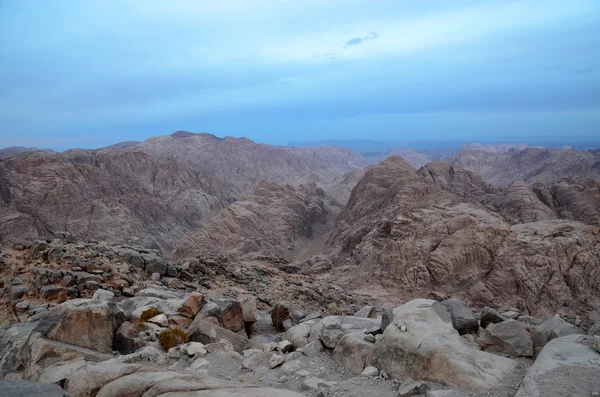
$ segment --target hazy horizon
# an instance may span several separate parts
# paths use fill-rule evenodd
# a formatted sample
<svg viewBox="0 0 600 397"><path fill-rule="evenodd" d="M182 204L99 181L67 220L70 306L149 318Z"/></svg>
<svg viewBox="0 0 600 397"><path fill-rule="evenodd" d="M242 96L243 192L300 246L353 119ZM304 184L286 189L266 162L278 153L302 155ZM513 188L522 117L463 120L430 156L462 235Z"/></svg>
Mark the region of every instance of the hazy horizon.
<svg viewBox="0 0 600 397"><path fill-rule="evenodd" d="M70 148L96 148L124 141L139 141L180 130L205 131L218 136L245 136L257 142L280 145L295 141L366 139L385 141L488 142L596 146L600 135L600 3L592 0L557 1L509 0L482 3L474 0L420 2L388 0L375 3L352 0L317 1L235 0L210 3L182 0L170 2L130 0L36 2L32 0L0 0L0 84L0 147L29 146L59 150Z"/></svg>

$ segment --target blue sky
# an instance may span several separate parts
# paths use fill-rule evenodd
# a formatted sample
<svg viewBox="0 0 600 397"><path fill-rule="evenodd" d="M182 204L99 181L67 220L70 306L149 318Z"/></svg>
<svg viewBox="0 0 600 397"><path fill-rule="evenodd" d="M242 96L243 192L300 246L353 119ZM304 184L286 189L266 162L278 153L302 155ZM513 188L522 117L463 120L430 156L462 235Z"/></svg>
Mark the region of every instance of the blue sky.
<svg viewBox="0 0 600 397"><path fill-rule="evenodd" d="M217 2L198 0L53 0L0 0L0 147L18 145L56 148L97 147L121 141L138 140L179 130L248 137L257 141L280 144L293 140L360 139L502 141L597 141L600 136L600 2L596 0L485 1L477 0L376 0L222 0Z"/></svg>

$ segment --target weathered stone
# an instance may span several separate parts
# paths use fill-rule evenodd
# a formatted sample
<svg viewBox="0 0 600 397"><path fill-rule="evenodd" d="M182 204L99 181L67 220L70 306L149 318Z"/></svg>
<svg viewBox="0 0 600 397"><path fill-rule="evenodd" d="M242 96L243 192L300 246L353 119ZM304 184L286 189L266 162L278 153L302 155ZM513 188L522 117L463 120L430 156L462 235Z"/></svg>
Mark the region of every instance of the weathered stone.
<svg viewBox="0 0 600 397"><path fill-rule="evenodd" d="M234 347L232 343L222 338L219 342L211 343L205 345L205 347L209 353L213 354L217 352L235 352Z"/></svg>
<svg viewBox="0 0 600 397"><path fill-rule="evenodd" d="M288 302L283 302L276 305L273 309L271 313L271 317L273 326L279 331L285 331L283 324L284 320L291 319L290 317L292 309L291 306Z"/></svg>
<svg viewBox="0 0 600 397"><path fill-rule="evenodd" d="M22 299L27 295L29 291L27 287L23 285L14 285L10 287L10 296L13 301L15 300Z"/></svg>
<svg viewBox="0 0 600 397"><path fill-rule="evenodd" d="M114 303L87 299L76 299L65 302L51 310L48 316L37 325L35 331L50 339L103 352L112 352L114 334L124 321L123 311Z"/></svg>
<svg viewBox="0 0 600 397"><path fill-rule="evenodd" d="M310 335L312 327L316 322L314 320L303 323L297 325L287 330L283 338L290 341L296 349L303 347L309 343L308 338Z"/></svg>
<svg viewBox="0 0 600 397"><path fill-rule="evenodd" d="M453 326L461 335L473 333L477 333L479 328L479 323L465 301L455 299L452 299L441 302L441 303L449 312L451 316Z"/></svg>
<svg viewBox="0 0 600 397"><path fill-rule="evenodd" d="M183 302L177 311L182 315L189 318L194 318L199 312L204 304L204 299L203 295L197 292L192 292Z"/></svg>
<svg viewBox="0 0 600 397"><path fill-rule="evenodd" d="M528 370L515 397L574 396L572 397L584 397L589 396L591 390L600 390L600 362L598 353L590 347L590 337L576 334L555 338L548 342L539 353L535 361Z"/></svg>
<svg viewBox="0 0 600 397"><path fill-rule="evenodd" d="M244 330L245 326L242 307L240 303L236 300L232 299L219 299L214 302L220 307L221 311L221 323L223 327L232 331L232 332L236 332Z"/></svg>
<svg viewBox="0 0 600 397"><path fill-rule="evenodd" d="M31 334L36 326L34 323L17 323L8 328L4 333L0 333L0 378L2 378L6 375L17 370L17 368L24 366L22 353L21 352Z"/></svg>
<svg viewBox="0 0 600 397"><path fill-rule="evenodd" d="M168 327L169 323L167 316L164 314L159 314L149 319L148 322L158 325L162 327Z"/></svg>
<svg viewBox="0 0 600 397"><path fill-rule="evenodd" d="M241 352L246 348L247 338L226 329L213 324L205 320L196 321L195 319L188 331L190 341L200 342L206 345L219 342L224 339L230 342L233 346L236 352Z"/></svg>
<svg viewBox="0 0 600 397"><path fill-rule="evenodd" d="M368 366L362 371L361 375L367 377L375 377L379 376L379 370L375 367L371 366Z"/></svg>
<svg viewBox="0 0 600 397"><path fill-rule="evenodd" d="M67 395L63 389L57 385L21 380L0 380L0 396L13 397L37 397L41 396L46 397L67 397Z"/></svg>
<svg viewBox="0 0 600 397"><path fill-rule="evenodd" d="M111 301L113 300L115 296L113 292L102 289L100 289L94 292L93 299L95 299L105 301Z"/></svg>
<svg viewBox="0 0 600 397"><path fill-rule="evenodd" d="M156 282L160 281L161 276L160 273L154 272L156 273L152 273L150 277L151 280Z"/></svg>
<svg viewBox="0 0 600 397"><path fill-rule="evenodd" d="M421 381L415 381L411 378L404 380L399 388L398 393L400 397L406 397L418 395L422 395L429 390L429 386L425 383Z"/></svg>
<svg viewBox="0 0 600 397"><path fill-rule="evenodd" d="M532 338L535 347L542 347L551 340L568 335L581 334L585 334L582 330L575 326L563 320L558 314L554 316L533 329Z"/></svg>
<svg viewBox="0 0 600 397"><path fill-rule="evenodd" d="M517 320L507 320L499 323L493 323L483 330L478 341L483 350L514 356L533 357L533 345L531 337L525 328Z"/></svg>
<svg viewBox="0 0 600 397"><path fill-rule="evenodd" d="M277 354L273 354L270 359L269 362L269 368L273 369L283 364L285 360L284 357L284 356Z"/></svg>
<svg viewBox="0 0 600 397"><path fill-rule="evenodd" d="M600 352L600 335L594 335L593 338L593 347L599 354Z"/></svg>
<svg viewBox="0 0 600 397"><path fill-rule="evenodd" d="M374 346L374 344L365 340L364 338L365 334L352 332L354 333L345 334L337 344L333 352L333 359L339 364L356 374L362 373L368 356L371 352Z"/></svg>
<svg viewBox="0 0 600 397"><path fill-rule="evenodd" d="M222 313L220 306L215 303L210 301L206 301L194 319L203 319L209 317L216 318L221 323Z"/></svg>
<svg viewBox="0 0 600 397"><path fill-rule="evenodd" d="M367 318L375 318L377 317L375 307L373 306L365 306L355 313L354 316L358 317Z"/></svg>
<svg viewBox="0 0 600 397"><path fill-rule="evenodd" d="M48 285L40 287L40 295L42 299L48 300L66 300L65 288L63 287L52 285ZM61 298L61 292L62 294L62 299Z"/></svg>
<svg viewBox="0 0 600 397"><path fill-rule="evenodd" d="M351 316L329 316L324 318L312 327L309 341L311 342L317 339L320 339L326 347L333 349L344 335L351 332L359 332L366 329L369 332L375 333L380 332L380 321L376 319L362 318Z"/></svg>
<svg viewBox="0 0 600 397"><path fill-rule="evenodd" d="M161 276L163 276L166 274L167 266L166 261L162 258L157 255L153 254L144 254L142 257L144 261L145 265L145 270L146 274L150 274L157 273Z"/></svg>
<svg viewBox="0 0 600 397"><path fill-rule="evenodd" d="M278 344L278 350L282 352L283 353L288 353L292 351L293 351L294 347L292 343L291 342L287 340L284 340Z"/></svg>
<svg viewBox="0 0 600 397"><path fill-rule="evenodd" d="M244 351L242 355L244 359L242 363L243 368L250 369L254 369L265 364L266 364L266 360L267 356L262 350L256 349L250 349Z"/></svg>
<svg viewBox="0 0 600 397"><path fill-rule="evenodd" d="M187 317L176 315L172 315L168 317L169 325L174 325L178 326L182 328L186 328L190 326L193 320Z"/></svg>
<svg viewBox="0 0 600 397"><path fill-rule="evenodd" d="M124 322L119 328L115 334L114 339L114 350L115 350L124 355L130 354L135 352L136 348L136 343L138 332L136 328L129 322Z"/></svg>
<svg viewBox="0 0 600 397"><path fill-rule="evenodd" d="M304 311L297 309L293 309L290 315L292 322L295 325L299 324L301 320L307 316L307 315Z"/></svg>
<svg viewBox="0 0 600 397"><path fill-rule="evenodd" d="M180 299L182 298L181 294L176 293L168 290L155 288L145 288L136 294L137 297L152 297L166 300L171 299Z"/></svg>
<svg viewBox="0 0 600 397"><path fill-rule="evenodd" d="M481 313L480 324L482 328L486 328L490 324L494 324L502 322L507 319L501 315L494 309L486 306L483 309Z"/></svg>
<svg viewBox="0 0 600 397"><path fill-rule="evenodd" d="M283 330L287 332L287 331L293 327L293 323L291 319L287 319L282 322L282 326Z"/></svg>
<svg viewBox="0 0 600 397"><path fill-rule="evenodd" d="M387 327L393 320L393 311L391 308L387 308L383 310L381 322L381 329L383 333Z"/></svg>
<svg viewBox="0 0 600 397"><path fill-rule="evenodd" d="M192 342L187 345L186 351L189 356L196 356L201 357L205 356L208 352L204 345L202 343L196 342Z"/></svg>
<svg viewBox="0 0 600 397"><path fill-rule="evenodd" d="M313 320L317 320L323 318L324 316L323 312L319 312L312 312L307 315L300 320L299 323L304 323Z"/></svg>
<svg viewBox="0 0 600 397"><path fill-rule="evenodd" d="M257 302L256 298L252 295L245 294L237 298L240 302L242 307L243 317L244 322L249 323L254 323L258 320L257 307Z"/></svg>
<svg viewBox="0 0 600 397"><path fill-rule="evenodd" d="M302 353L310 357L315 357L319 356L323 353L324 349L323 345L321 341L317 339L317 340L311 342L304 346L301 350Z"/></svg>
<svg viewBox="0 0 600 397"><path fill-rule="evenodd" d="M498 386L506 375L510 374L518 366L515 361L471 348L466 345L450 323L445 322L432 307L435 301L420 299L411 301L393 310L393 323L388 326L380 339L376 342L372 351L367 360L367 365L372 365L397 379L404 379L411 377L460 386L473 390L478 390ZM401 331L401 325L406 325L406 332Z"/></svg>
<svg viewBox="0 0 600 397"><path fill-rule="evenodd" d="M588 334L591 336L598 335L600 336L600 319L599 317L595 324L591 327Z"/></svg>

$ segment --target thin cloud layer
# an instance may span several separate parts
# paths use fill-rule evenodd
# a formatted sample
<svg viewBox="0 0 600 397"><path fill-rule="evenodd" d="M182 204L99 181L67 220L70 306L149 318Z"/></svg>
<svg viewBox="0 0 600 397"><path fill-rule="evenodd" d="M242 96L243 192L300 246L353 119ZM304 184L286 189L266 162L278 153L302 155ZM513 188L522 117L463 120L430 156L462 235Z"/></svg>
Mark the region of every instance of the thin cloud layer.
<svg viewBox="0 0 600 397"><path fill-rule="evenodd" d="M32 0L4 0L0 9L0 113L0 146L31 145L43 139L56 143L51 147L91 146L123 140L140 139L177 130L208 131L220 135L244 135L259 141L278 143L301 139L352 138L408 139L429 134L439 140L494 134L489 139L502 139L509 132L522 138L550 136L593 138L600 123L600 3L593 0L558 1L510 0L484 3L472 0L424 2L385 0L366 6L361 0L316 1L229 0L213 4L188 0L165 2L155 0L60 0L46 3ZM486 128L482 120L493 120L495 126Z"/></svg>

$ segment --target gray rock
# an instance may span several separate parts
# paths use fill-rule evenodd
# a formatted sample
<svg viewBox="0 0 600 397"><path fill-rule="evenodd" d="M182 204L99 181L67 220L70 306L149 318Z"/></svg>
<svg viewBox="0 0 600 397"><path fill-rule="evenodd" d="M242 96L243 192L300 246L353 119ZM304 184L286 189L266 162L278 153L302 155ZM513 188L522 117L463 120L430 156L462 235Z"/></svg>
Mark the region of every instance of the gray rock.
<svg viewBox="0 0 600 397"><path fill-rule="evenodd" d="M353 332L361 332L366 329L370 333L380 333L381 321L377 319L362 318L351 316L328 316L323 319L312 327L309 342L319 339L323 342L323 345L329 348L334 349L341 338L346 334Z"/></svg>
<svg viewBox="0 0 600 397"><path fill-rule="evenodd" d="M514 356L533 357L533 343L529 333L517 320L507 320L499 323L491 324L481 332L481 335L478 341L483 350Z"/></svg>
<svg viewBox="0 0 600 397"><path fill-rule="evenodd" d="M515 397L534 397L555 396L588 397L591 390L600 390L600 361L598 353L591 348L591 337L573 334L567 336L556 338L548 342L539 353L534 363L528 370Z"/></svg>
<svg viewBox="0 0 600 397"><path fill-rule="evenodd" d="M462 335L466 334L477 333L479 328L479 323L465 301L455 299L452 299L441 302L441 303L450 313L452 320L453 327Z"/></svg>
<svg viewBox="0 0 600 397"><path fill-rule="evenodd" d="M154 288L145 288L136 294L137 297L152 297L166 300L169 299L174 299L178 298L181 299L182 295L178 293L164 289Z"/></svg>
<svg viewBox="0 0 600 397"><path fill-rule="evenodd" d="M292 323L295 325L299 324L301 320L307 316L307 315L304 311L297 309L296 309L292 311L291 314Z"/></svg>
<svg viewBox="0 0 600 397"><path fill-rule="evenodd" d="M363 372L367 358L373 349L374 344L365 340L364 338L365 334L353 332L345 335L341 339L337 344L333 352L333 359L339 364L354 373L359 374Z"/></svg>
<svg viewBox="0 0 600 397"><path fill-rule="evenodd" d="M393 323L393 311L391 308L387 308L383 310L383 311L381 323L381 329L383 333L387 327L392 321Z"/></svg>
<svg viewBox="0 0 600 397"><path fill-rule="evenodd" d="M534 329L532 336L534 346L538 347L542 347L551 340L568 335L581 334L585 334L582 330L575 326L563 320L559 315L555 315L555 316L545 321Z"/></svg>
<svg viewBox="0 0 600 397"><path fill-rule="evenodd" d="M273 369L283 364L285 360L284 356L282 355L277 354L273 354L270 359L269 362L269 368Z"/></svg>
<svg viewBox="0 0 600 397"><path fill-rule="evenodd" d="M357 311L354 315L355 317L368 318L375 318L377 317L375 307L373 306L366 306Z"/></svg>
<svg viewBox="0 0 600 397"><path fill-rule="evenodd" d="M247 338L238 334L202 319L195 319L189 329L189 340L202 343L206 345L217 343L224 339L233 345L234 350L239 353L245 350L247 342Z"/></svg>
<svg viewBox="0 0 600 397"><path fill-rule="evenodd" d="M400 397L406 397L425 394L425 392L429 390L429 386L425 383L421 381L414 381L411 377L402 382L399 388L398 393Z"/></svg>
<svg viewBox="0 0 600 397"><path fill-rule="evenodd" d="M494 309L486 306L482 309L480 323L482 328L486 328L490 324L494 324L499 323L507 319L501 315Z"/></svg>
<svg viewBox="0 0 600 397"><path fill-rule="evenodd" d="M283 323L285 320L290 319L292 309L291 305L287 302L277 303L273 309L271 313L271 317L273 326L279 331L285 331Z"/></svg>
<svg viewBox="0 0 600 397"><path fill-rule="evenodd" d="M304 317L298 322L300 323L304 323L313 320L317 320L323 318L324 316L323 312L319 312L321 311L317 312L314 312L310 313Z"/></svg>
<svg viewBox="0 0 600 397"><path fill-rule="evenodd" d="M317 357L321 355L324 351L323 343L318 339L314 341L309 343L301 349L301 352L305 355L309 356L310 357Z"/></svg>
<svg viewBox="0 0 600 397"><path fill-rule="evenodd" d="M131 354L136 351L136 341L138 341L137 335L138 333L136 328L129 322L124 322L119 328L115 334L114 341L114 350L115 350L124 355Z"/></svg>
<svg viewBox="0 0 600 397"><path fill-rule="evenodd" d="M243 311L241 303L239 301L232 299L219 299L214 302L220 307L221 311L221 317L220 322L223 326L225 328L233 332L241 331L245 329L245 325Z"/></svg>
<svg viewBox="0 0 600 397"><path fill-rule="evenodd" d="M284 339L288 340L293 344L294 348L301 348L309 343L308 338L309 338L312 327L316 322L314 321L309 321L295 326L286 331L283 337Z"/></svg>
<svg viewBox="0 0 600 397"><path fill-rule="evenodd" d="M111 301L114 299L115 295L110 291L100 289L94 292L93 299L95 299L105 301Z"/></svg>
<svg viewBox="0 0 600 397"><path fill-rule="evenodd" d="M371 366L367 366L362 372L361 375L367 377L377 377L379 374L379 370L375 367Z"/></svg>
<svg viewBox="0 0 600 397"><path fill-rule="evenodd" d="M162 258L155 254L144 254L142 257L144 261L145 265L145 272L148 274L158 273L161 276L165 276L167 269L167 265L166 261Z"/></svg>
<svg viewBox="0 0 600 397"><path fill-rule="evenodd" d="M600 318L598 318L598 319L594 325L590 328L589 333L590 336L599 335L600 337Z"/></svg>
<svg viewBox="0 0 600 397"><path fill-rule="evenodd" d="M0 396L5 397L67 397L66 391L57 385L29 381L22 381L0 380Z"/></svg>
<svg viewBox="0 0 600 397"><path fill-rule="evenodd" d="M28 293L29 291L27 287L23 285L14 285L10 287L10 296L12 301L24 298Z"/></svg>

